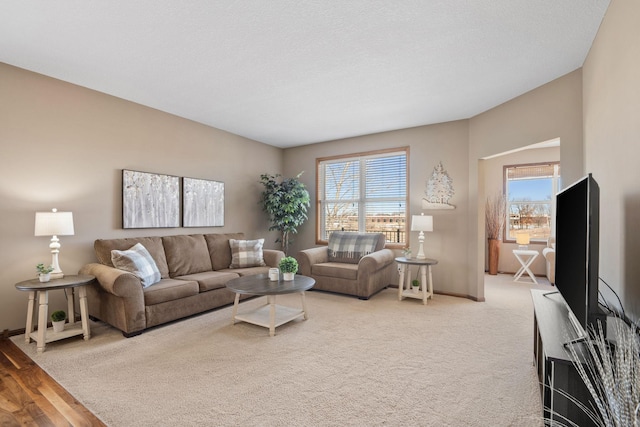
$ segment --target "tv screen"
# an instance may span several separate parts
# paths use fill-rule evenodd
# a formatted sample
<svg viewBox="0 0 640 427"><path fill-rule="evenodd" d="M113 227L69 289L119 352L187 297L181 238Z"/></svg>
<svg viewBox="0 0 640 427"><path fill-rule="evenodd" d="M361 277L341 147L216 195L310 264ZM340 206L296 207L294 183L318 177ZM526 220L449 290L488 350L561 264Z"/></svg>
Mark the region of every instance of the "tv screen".
<svg viewBox="0 0 640 427"><path fill-rule="evenodd" d="M599 185L590 174L558 193L556 197L556 269L555 284L575 318L582 331L577 330L580 335L587 331L590 324L594 323L600 312L598 306L599 230Z"/></svg>

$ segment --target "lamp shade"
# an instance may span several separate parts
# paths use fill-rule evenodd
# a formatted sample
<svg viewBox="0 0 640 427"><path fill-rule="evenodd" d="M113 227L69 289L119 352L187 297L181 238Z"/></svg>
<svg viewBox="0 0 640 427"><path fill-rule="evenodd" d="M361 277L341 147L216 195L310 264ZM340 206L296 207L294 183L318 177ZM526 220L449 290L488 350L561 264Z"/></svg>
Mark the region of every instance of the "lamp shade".
<svg viewBox="0 0 640 427"><path fill-rule="evenodd" d="M530 242L530 237L529 233L524 232L522 233L517 233L516 236L516 243L520 245L528 245Z"/></svg>
<svg viewBox="0 0 640 427"><path fill-rule="evenodd" d="M420 215L412 215L411 231L433 231L433 216L426 216L424 214Z"/></svg>
<svg viewBox="0 0 640 427"><path fill-rule="evenodd" d="M36 212L35 221L35 236L49 236L74 235L74 231L73 216L72 212L57 212L57 209L53 209L52 212Z"/></svg>

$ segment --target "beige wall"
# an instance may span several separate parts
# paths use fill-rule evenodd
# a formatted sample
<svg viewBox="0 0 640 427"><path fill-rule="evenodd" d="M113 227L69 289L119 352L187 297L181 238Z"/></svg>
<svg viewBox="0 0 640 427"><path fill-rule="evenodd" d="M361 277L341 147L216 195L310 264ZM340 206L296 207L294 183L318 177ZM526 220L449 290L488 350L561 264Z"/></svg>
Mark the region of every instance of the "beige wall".
<svg viewBox="0 0 640 427"><path fill-rule="evenodd" d="M480 159L556 138L561 139L561 151L562 177L564 182L572 182L583 175L582 124L582 70L577 70L570 73L477 116L470 119L469 130L469 181L470 207L468 221L469 239L467 268L469 289L468 293L484 300L484 250L485 246L484 217L485 193L484 183L486 171Z"/></svg>
<svg viewBox="0 0 640 427"><path fill-rule="evenodd" d="M640 169L637 164L640 157L640 25L640 2L633 0L612 0L583 68L584 102L584 130L586 171L592 173L600 187L600 258L599 269L600 277L616 290L621 299L628 314L637 321L640 317L640 229ZM606 295L609 301L615 301L615 297L608 292L606 286L601 284L600 288Z"/></svg>
<svg viewBox="0 0 640 427"><path fill-rule="evenodd" d="M506 154L482 161L485 173L484 178L485 193L491 195L503 192L504 184L504 175L503 170L504 166L522 164L560 161L560 147L547 148L525 149L512 153ZM518 248L517 243L509 243L503 241L501 245L501 251L498 268L498 272L514 273L521 267L512 251ZM529 249L537 250L540 254L536 259L531 267L534 274L538 276L546 276L546 262L542 255L542 250L546 245L546 241L544 244L531 242ZM488 270L487 242L485 240L485 260L484 269Z"/></svg>
<svg viewBox="0 0 640 427"><path fill-rule="evenodd" d="M33 237L35 212L55 208L74 212L75 235L61 237L60 265L65 273L76 274L81 265L94 259L92 244L95 239L132 236L244 231L248 237L267 237L266 247L274 247L275 234L267 232L268 224L257 203L260 195L259 175L263 172L281 173L282 150L116 98L6 65L0 63L0 234L2 241L0 248L0 331L24 328L27 294L14 289L15 282L35 277L35 265L39 262L49 263L51 259L48 237ZM122 230L121 225L121 169L126 169L225 181L225 227ZM53 292L50 307L64 308L61 292Z"/></svg>
<svg viewBox="0 0 640 427"><path fill-rule="evenodd" d="M465 249L467 242L466 226L468 190L467 152L468 130L466 120L427 126L419 127L287 149L284 158L284 168L286 176L293 176L304 170L302 180L310 190L312 202L316 197L316 158L321 157L370 151L395 147L410 146L410 180L409 184L410 198L409 214L418 214L422 212L434 216L434 231L425 235L425 256L438 259L439 263L433 270L434 290L467 296L466 278L462 266L466 265ZM421 201L425 195L426 183L436 165L440 160L453 181L455 195L450 203L457 207L453 210L422 210ZM307 247L315 246L315 216L316 208L313 202L309 214L310 221L301 227L292 249L292 253ZM418 242L416 233L411 233L411 245L417 253Z"/></svg>

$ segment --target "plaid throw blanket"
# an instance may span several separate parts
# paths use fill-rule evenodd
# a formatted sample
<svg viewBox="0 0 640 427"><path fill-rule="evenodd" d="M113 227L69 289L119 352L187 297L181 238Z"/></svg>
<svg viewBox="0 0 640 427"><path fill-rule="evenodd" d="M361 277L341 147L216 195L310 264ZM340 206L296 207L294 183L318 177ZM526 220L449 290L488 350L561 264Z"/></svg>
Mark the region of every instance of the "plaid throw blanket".
<svg viewBox="0 0 640 427"><path fill-rule="evenodd" d="M361 258L366 255L374 252L379 238L379 234L369 233L339 232L334 232L330 235L328 244L329 254L329 261L334 262L358 263Z"/></svg>

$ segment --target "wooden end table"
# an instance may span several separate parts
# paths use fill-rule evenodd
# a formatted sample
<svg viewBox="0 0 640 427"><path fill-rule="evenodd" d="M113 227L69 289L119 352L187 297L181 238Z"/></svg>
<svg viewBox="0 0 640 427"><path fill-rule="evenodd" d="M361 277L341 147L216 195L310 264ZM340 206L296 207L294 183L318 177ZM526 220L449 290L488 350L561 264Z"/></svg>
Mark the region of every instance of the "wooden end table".
<svg viewBox="0 0 640 427"><path fill-rule="evenodd" d="M398 257L394 259L399 265L399 270L398 299L401 300L406 297L411 298L422 299L425 306L429 298L433 298L433 286L431 266L438 264L437 260L428 258L422 259L414 258ZM421 292L414 292L411 288L411 278L410 271L407 273L407 267L413 265L418 265L421 279L420 284ZM406 282L405 279L405 272L406 276Z"/></svg>
<svg viewBox="0 0 640 427"><path fill-rule="evenodd" d="M311 289L315 284L315 280L309 277L296 274L293 281L285 281L281 278L277 281L271 281L266 273L257 275L243 276L226 282L226 287L236 293L232 317L234 324L238 321L242 321L264 327L269 329L270 336L274 336L276 327L302 316L307 321L308 313L306 306L304 291ZM267 296L267 304L250 311L239 314L238 309L240 294L245 294ZM276 304L276 295L286 294L288 293L300 293L302 302L302 310Z"/></svg>
<svg viewBox="0 0 640 427"><path fill-rule="evenodd" d="M28 344L32 338L37 344L37 352L42 353L45 349L46 343L63 339L78 335L83 335L85 340L90 339L90 329L88 319L88 307L86 295L86 286L94 281L96 277L89 275L66 275L61 278L42 283L37 278L20 282L15 285L18 290L29 292L29 297L25 333L25 340ZM67 296L68 304L68 321L63 332L53 332L53 328L47 328L48 316L48 292L54 290L66 290L71 289L71 295ZM75 288L78 288L81 321L78 325L75 320ZM37 329L34 333L34 312L36 298L38 302L38 312Z"/></svg>

